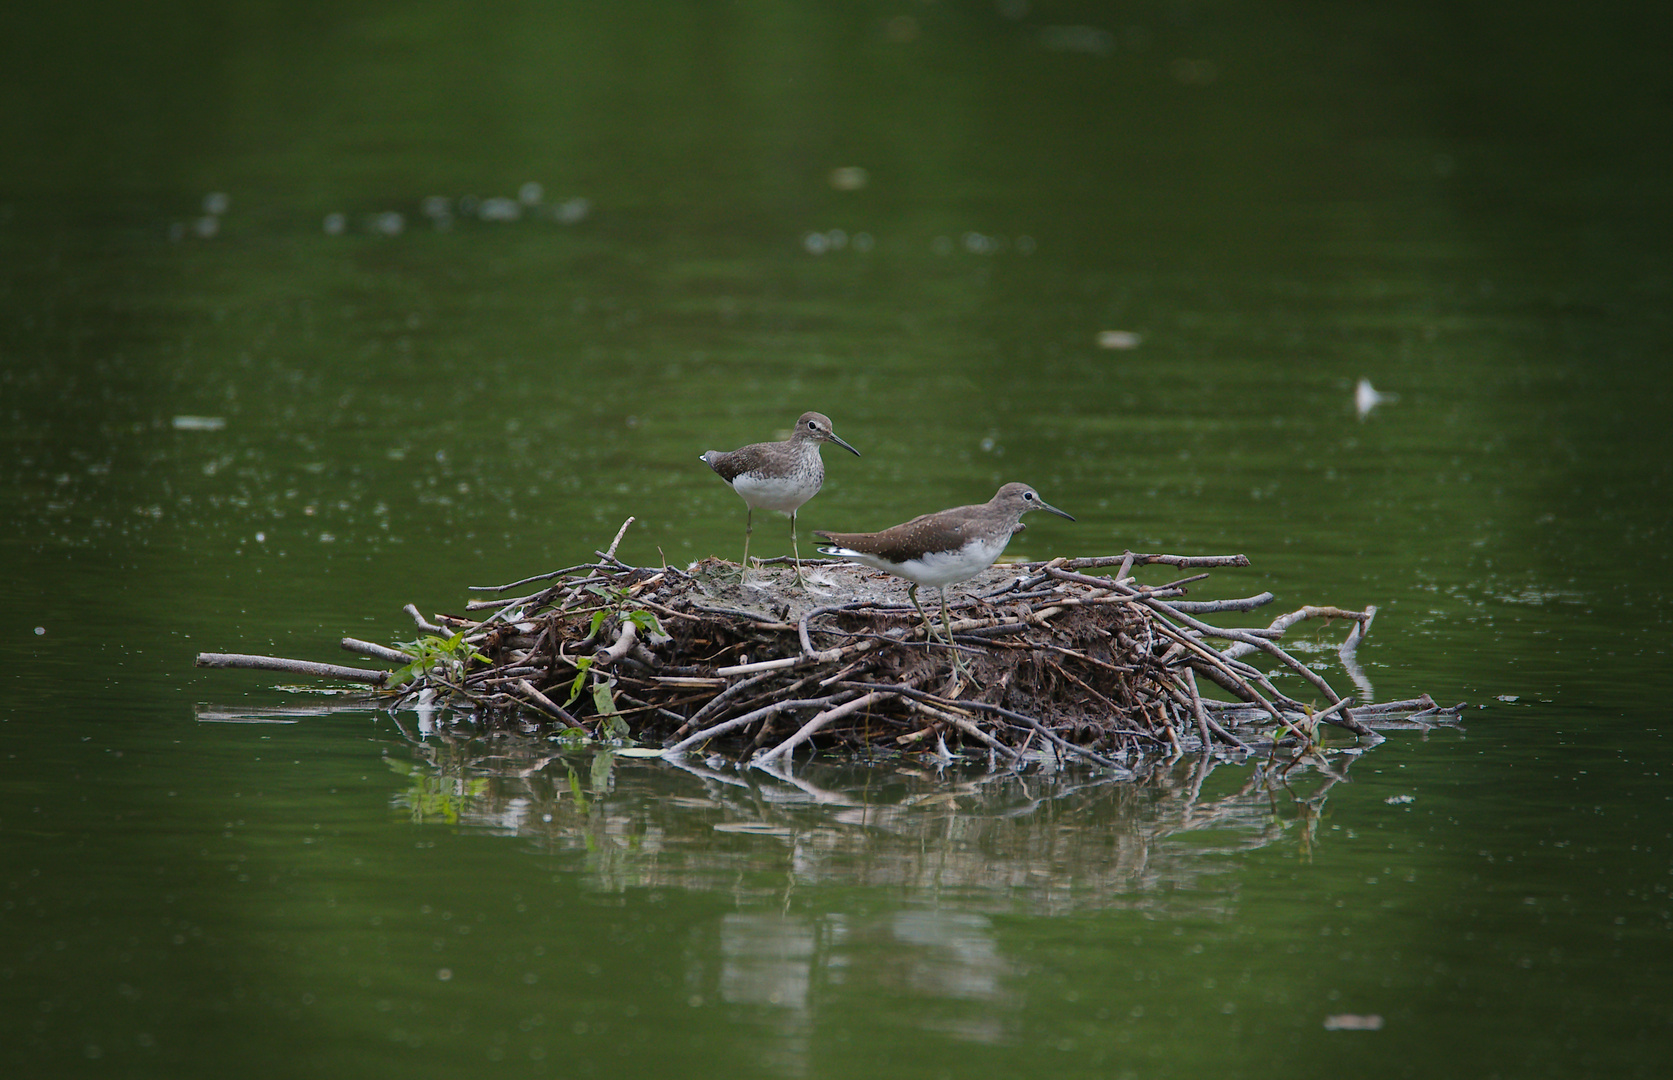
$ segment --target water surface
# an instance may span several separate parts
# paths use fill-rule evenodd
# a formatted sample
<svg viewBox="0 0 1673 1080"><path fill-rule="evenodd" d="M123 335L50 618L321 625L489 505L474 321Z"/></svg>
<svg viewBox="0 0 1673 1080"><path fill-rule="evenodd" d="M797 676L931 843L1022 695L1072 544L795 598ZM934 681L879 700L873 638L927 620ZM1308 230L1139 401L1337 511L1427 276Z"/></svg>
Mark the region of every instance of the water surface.
<svg viewBox="0 0 1673 1080"><path fill-rule="evenodd" d="M160 12L20 10L0 36L0 83L22 107L0 118L0 473L9 683L0 769L0 1058L10 1075L987 1075L1655 1076L1670 1046L1669 524L1669 153L1664 16L1634 8L945 4L911 5L342 6L302 12L180 3ZM1422 693L1475 705L1460 728L1404 733L1325 774L1181 759L1128 783L1093 774L802 760L790 776L422 734L412 713L303 710L260 675L192 670L200 649L335 659L337 638L410 639L402 604L457 610L466 590L580 562L634 516L620 553L638 564L737 555L744 508L696 456L777 435L813 407L866 456L835 458L800 527L872 530L1024 480L1079 520L1033 526L1010 554L1248 553L1252 569L1218 572L1200 594L1380 608L1360 658L1379 701ZM1343 628L1302 626L1291 644L1347 689L1329 654ZM789 549L778 518L756 523L759 555ZM1358 379L1399 397L1356 414Z"/></svg>

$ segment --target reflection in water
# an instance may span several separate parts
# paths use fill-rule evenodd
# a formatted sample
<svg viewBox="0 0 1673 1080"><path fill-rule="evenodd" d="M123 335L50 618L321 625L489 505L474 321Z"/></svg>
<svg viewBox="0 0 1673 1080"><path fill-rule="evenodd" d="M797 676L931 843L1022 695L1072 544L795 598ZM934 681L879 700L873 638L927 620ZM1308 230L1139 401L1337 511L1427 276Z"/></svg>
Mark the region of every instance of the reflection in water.
<svg viewBox="0 0 1673 1080"><path fill-rule="evenodd" d="M761 1006L756 1018L770 1034L754 1044L763 1064L777 1072L792 1075L805 1074L813 1027L809 994L815 970L815 930L810 920L773 914L735 913L721 917L719 949L721 960L717 991L721 1000L733 1006ZM701 971L688 971L688 980L701 986Z"/></svg>
<svg viewBox="0 0 1673 1080"><path fill-rule="evenodd" d="M388 758L411 782L396 800L404 816L515 836L604 894L673 889L725 897L730 908L697 925L678 962L689 1006L718 1003L756 1031L744 1052L772 1075L804 1076L816 1071L818 1037L858 986L900 1027L982 1047L1012 1046L1026 1031L1030 978L1005 930L1011 915L1081 915L1120 908L1229 923L1237 914L1237 892L1212 880L1239 863L1230 855L1292 839L1304 852L1312 845L1319 808L1354 758L1350 750L1313 764L1241 763L1207 757L1162 763L1140 776L915 768L909 765L808 764L791 776L714 761L625 758L609 750L560 752L541 739L413 741L413 758Z"/></svg>
<svg viewBox="0 0 1673 1080"><path fill-rule="evenodd" d="M411 781L396 802L416 822L467 826L533 842L542 852L575 852L590 886L606 892L655 886L730 893L742 903L785 905L794 889L827 885L886 888L907 902L932 905L954 895L961 911L1062 914L1118 907L1174 910L1184 903L1211 917L1229 917L1231 900L1204 883L1230 865L1224 856L1292 837L1305 854L1312 842L1318 810L1357 752L1331 751L1301 764L1181 758L1123 777L1072 771L1030 772L809 764L793 775L736 767L731 762L626 758L607 749L578 754L535 739L458 740L437 738L413 743L416 760L387 759ZM920 940L926 931L903 925L890 931L903 940Z"/></svg>
<svg viewBox="0 0 1673 1080"><path fill-rule="evenodd" d="M861 920L836 912L813 918L773 913L732 913L721 917L719 949L721 960L715 991L729 1005L761 1007L756 1018L776 1036L776 1043L761 1043L770 1064L799 1075L802 1071L820 989L859 977L883 995L914 1000L912 1014L917 1026L971 1042L998 1043L1011 1033L996 1007L1007 1003L1006 982L1015 965L1002 955L989 917L942 908L922 908ZM936 1003L974 1002L984 1006L977 1012L938 1011ZM690 981L701 991L702 972L693 970Z"/></svg>

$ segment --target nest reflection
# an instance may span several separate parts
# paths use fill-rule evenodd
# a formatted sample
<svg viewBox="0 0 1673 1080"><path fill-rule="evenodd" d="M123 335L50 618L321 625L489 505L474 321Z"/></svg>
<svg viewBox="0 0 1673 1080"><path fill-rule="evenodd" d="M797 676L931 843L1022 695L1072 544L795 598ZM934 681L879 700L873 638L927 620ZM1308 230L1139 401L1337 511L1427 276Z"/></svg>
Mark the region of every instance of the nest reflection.
<svg viewBox="0 0 1673 1080"><path fill-rule="evenodd" d="M592 886L605 891L662 887L725 891L762 898L824 883L898 889L916 895L958 894L964 906L1049 912L1167 902L1183 889L1212 907L1219 892L1204 881L1233 864L1226 856L1283 843L1306 855L1314 844L1320 810L1353 761L1353 751L1325 752L1305 761L1274 758L1240 762L1208 755L1160 761L1127 776L1063 769L916 768L902 763L803 765L794 773L737 767L723 760L625 758L610 750L558 751L546 740L500 737L415 741L412 762L390 762L412 780L395 802L415 820L483 829L529 842L540 851L576 853Z"/></svg>

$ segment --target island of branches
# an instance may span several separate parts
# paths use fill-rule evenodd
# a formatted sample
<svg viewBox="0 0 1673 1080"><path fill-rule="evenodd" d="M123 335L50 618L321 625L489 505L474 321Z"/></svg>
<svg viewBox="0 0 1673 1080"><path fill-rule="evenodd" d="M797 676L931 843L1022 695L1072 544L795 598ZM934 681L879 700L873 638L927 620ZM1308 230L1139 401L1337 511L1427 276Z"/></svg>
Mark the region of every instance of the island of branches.
<svg viewBox="0 0 1673 1080"><path fill-rule="evenodd" d="M847 563L804 561L809 587L799 590L785 561L768 561L741 581L738 565L711 558L684 568L631 566L615 556L631 518L593 561L501 586L478 588L461 615L425 615L409 604L419 637L391 646L344 637L341 647L382 663L373 669L243 654L200 653L197 666L276 670L349 684L397 709L418 708L476 729L637 744L675 755L702 750L780 765L808 746L865 753L974 752L1013 763L1044 758L1116 767L1150 753L1316 750L1325 724L1374 742L1380 729L1454 721L1463 706L1439 707L1429 696L1378 704L1354 702L1280 643L1291 628L1310 619L1343 624L1345 635L1331 650L1355 685L1367 687L1354 656L1377 611L1303 605L1253 628L1220 625L1274 602L1271 592L1232 599L1187 599L1212 569L1249 567L1244 555L1188 556L1138 553L997 565L951 592L951 646L906 599L904 581ZM1172 580L1141 586L1133 574L1140 567L1161 567Z"/></svg>

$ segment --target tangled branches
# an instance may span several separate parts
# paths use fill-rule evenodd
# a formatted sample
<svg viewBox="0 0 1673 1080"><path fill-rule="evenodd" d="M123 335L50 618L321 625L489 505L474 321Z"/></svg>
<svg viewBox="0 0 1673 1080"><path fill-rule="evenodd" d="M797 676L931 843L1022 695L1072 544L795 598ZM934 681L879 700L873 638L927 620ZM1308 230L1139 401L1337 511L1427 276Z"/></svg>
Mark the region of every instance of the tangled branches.
<svg viewBox="0 0 1673 1080"><path fill-rule="evenodd" d="M761 584L740 585L736 565L709 559L685 569L633 567L616 559L614 544L595 561L485 591L503 596L466 605L484 618L411 614L425 636L397 649L345 638L344 647L397 666L375 671L274 658L201 654L198 665L275 668L370 685L406 704L451 705L478 725L558 728L579 737L661 743L668 754L691 751L717 740L748 746L759 764L781 763L808 742L860 751L921 749L944 753L949 742L1012 760L1041 754L1111 766L1144 752L1221 747L1236 750L1277 737L1315 746L1321 721L1376 739L1373 724L1456 714L1427 698L1357 708L1277 641L1302 619L1346 620L1352 628L1338 651L1349 674L1359 679L1352 655L1376 611L1302 607L1258 628L1222 628L1204 620L1257 609L1273 600L1270 592L1231 600L1186 601L1187 586L1208 576L1203 568L1248 566L1245 556L1124 555L998 566L970 582L953 604L952 640L964 663L920 620L895 579L848 565L813 563L808 591L789 588L787 572L763 568ZM1187 575L1157 586L1137 585L1131 571L1145 565L1171 567ZM1306 701L1280 690L1275 680L1298 681ZM1204 695L1198 680L1213 684L1231 700ZM1271 674L1244 659L1266 657ZM502 594L537 585L537 589L507 600Z"/></svg>

